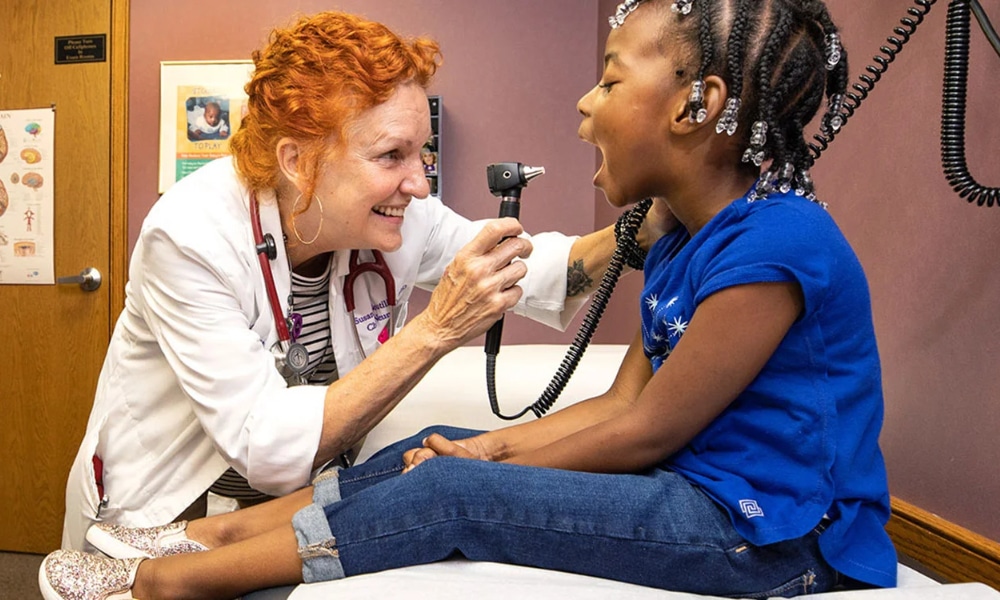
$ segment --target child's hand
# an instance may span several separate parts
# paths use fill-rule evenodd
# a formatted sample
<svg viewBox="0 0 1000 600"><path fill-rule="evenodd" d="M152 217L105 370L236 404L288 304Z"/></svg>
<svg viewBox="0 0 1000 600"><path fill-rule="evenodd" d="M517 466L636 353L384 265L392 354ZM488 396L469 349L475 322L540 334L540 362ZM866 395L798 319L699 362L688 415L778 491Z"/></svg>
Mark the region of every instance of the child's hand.
<svg viewBox="0 0 1000 600"><path fill-rule="evenodd" d="M471 459L488 460L476 438L471 438L464 440L452 441L436 433L424 439L422 448L416 448L406 451L403 456L404 465L403 474L425 461L440 456L448 456Z"/></svg>
<svg viewBox="0 0 1000 600"><path fill-rule="evenodd" d="M402 471L403 474L407 473L418 465L427 460L437 457L437 454L432 450L423 447L421 448L414 448L404 452L403 457L404 467Z"/></svg>

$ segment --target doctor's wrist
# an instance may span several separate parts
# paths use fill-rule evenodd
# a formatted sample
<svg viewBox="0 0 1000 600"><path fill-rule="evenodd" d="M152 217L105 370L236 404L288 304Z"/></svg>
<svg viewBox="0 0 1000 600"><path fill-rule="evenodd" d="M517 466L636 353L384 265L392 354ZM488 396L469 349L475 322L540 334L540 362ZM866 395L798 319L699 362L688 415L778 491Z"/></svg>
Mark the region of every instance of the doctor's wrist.
<svg viewBox="0 0 1000 600"><path fill-rule="evenodd" d="M406 324L400 332L403 339L410 339L417 347L428 351L433 360L440 358L460 345L460 341L443 334L440 328L435 326L432 320L425 311L419 314Z"/></svg>

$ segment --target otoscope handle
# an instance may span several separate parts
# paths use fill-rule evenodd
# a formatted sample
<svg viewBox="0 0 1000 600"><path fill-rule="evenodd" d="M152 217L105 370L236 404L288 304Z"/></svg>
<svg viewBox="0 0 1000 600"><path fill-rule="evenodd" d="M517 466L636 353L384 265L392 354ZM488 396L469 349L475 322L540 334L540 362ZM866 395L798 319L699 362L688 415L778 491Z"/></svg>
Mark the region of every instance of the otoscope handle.
<svg viewBox="0 0 1000 600"><path fill-rule="evenodd" d="M499 218L512 217L516 219L519 218L520 206L519 197L505 196L502 200L499 212Z"/></svg>
<svg viewBox="0 0 1000 600"><path fill-rule="evenodd" d="M504 317L502 315L487 332L484 350L486 353L494 356L498 355L501 344ZM520 204L519 200L520 190L518 189L517 197L505 195L502 200L499 212L499 218L511 217L515 218L519 218Z"/></svg>
<svg viewBox="0 0 1000 600"><path fill-rule="evenodd" d="M489 355L498 356L501 344L504 319L502 315L499 320L495 322L487 332L484 348L485 353Z"/></svg>

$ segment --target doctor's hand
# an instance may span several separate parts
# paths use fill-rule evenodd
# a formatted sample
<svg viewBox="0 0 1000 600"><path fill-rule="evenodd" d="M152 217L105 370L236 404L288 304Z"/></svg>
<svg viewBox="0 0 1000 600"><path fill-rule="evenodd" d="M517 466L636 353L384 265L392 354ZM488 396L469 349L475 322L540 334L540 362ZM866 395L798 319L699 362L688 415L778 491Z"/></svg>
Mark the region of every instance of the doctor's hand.
<svg viewBox="0 0 1000 600"><path fill-rule="evenodd" d="M431 296L428 307L418 318L432 330L437 340L445 343L449 350L459 346L475 337L484 333L508 310L516 304L522 295L522 289L516 285L526 274L527 266L514 258L527 258L532 250L531 241L516 237L524 231L519 222L511 218L491 220L476 237L458 252L452 262L447 266L441 279Z"/></svg>
<svg viewBox="0 0 1000 600"><path fill-rule="evenodd" d="M663 198L655 198L652 205L637 233L636 239L642 249L648 252L652 245L661 237L677 228L681 224L672 212Z"/></svg>

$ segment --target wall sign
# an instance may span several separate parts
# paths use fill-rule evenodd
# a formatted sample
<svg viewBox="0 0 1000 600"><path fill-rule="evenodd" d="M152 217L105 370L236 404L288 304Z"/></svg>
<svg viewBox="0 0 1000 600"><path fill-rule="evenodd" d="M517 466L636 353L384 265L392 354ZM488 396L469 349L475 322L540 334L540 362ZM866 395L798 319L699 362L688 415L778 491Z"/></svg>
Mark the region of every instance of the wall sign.
<svg viewBox="0 0 1000 600"><path fill-rule="evenodd" d="M66 64L96 62L105 62L107 55L106 34L96 34L92 35L72 36L55 36L55 64Z"/></svg>
<svg viewBox="0 0 1000 600"><path fill-rule="evenodd" d="M212 160L229 154L229 136L239 128L246 106L247 97L243 88L253 73L253 62L248 60L222 60L218 61L160 61L160 142L158 191L162 194L175 182Z"/></svg>

